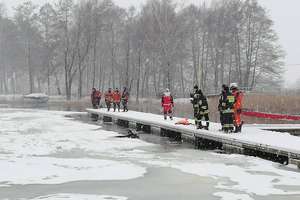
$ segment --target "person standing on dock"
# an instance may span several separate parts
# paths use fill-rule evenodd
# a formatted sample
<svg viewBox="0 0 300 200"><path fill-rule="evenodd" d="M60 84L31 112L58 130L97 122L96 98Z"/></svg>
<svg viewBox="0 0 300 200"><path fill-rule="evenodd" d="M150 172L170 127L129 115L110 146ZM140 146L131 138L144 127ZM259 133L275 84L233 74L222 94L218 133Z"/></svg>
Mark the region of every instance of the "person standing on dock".
<svg viewBox="0 0 300 200"><path fill-rule="evenodd" d="M202 123L202 119L204 119L206 123L206 126L204 127L207 131L209 128L209 115L208 102L206 97L203 93L201 89L199 89L198 85L195 85L194 88L194 92L190 94L191 99L191 103L193 104L194 113L195 123L197 127L197 129L202 129L203 127Z"/></svg>
<svg viewBox="0 0 300 200"><path fill-rule="evenodd" d="M174 103L173 96L171 94L169 89L166 89L166 90L163 95L161 100L161 104L163 108L164 118L166 120L167 120L167 116L169 116L172 121L173 119L173 111Z"/></svg>
<svg viewBox="0 0 300 200"><path fill-rule="evenodd" d="M116 88L116 89L113 93L112 98L113 96L113 102L114 112L116 112L116 108L118 107L118 112L120 112L121 95L121 94L118 88Z"/></svg>
<svg viewBox="0 0 300 200"><path fill-rule="evenodd" d="M96 90L96 95L97 107L100 108L100 105L102 94L100 91L101 90Z"/></svg>
<svg viewBox="0 0 300 200"><path fill-rule="evenodd" d="M97 89L95 88L92 89L91 100L92 104L94 109L97 109L98 108L100 104L99 97L99 91L95 90ZM101 99L101 95L100 93L100 97Z"/></svg>
<svg viewBox="0 0 300 200"><path fill-rule="evenodd" d="M122 93L122 98L123 112L128 112L128 108L129 94L127 87L124 87L124 89Z"/></svg>
<svg viewBox="0 0 300 200"><path fill-rule="evenodd" d="M225 109L227 96L229 89L229 87L227 85L223 84L222 86L222 90L219 100L218 110L220 114L220 121L222 128L221 130L224 131L224 116L223 112Z"/></svg>
<svg viewBox="0 0 300 200"><path fill-rule="evenodd" d="M105 94L105 101L107 108L108 111L110 111L111 106L113 98L113 95L112 90L110 87L107 92Z"/></svg>
<svg viewBox="0 0 300 200"><path fill-rule="evenodd" d="M243 121L241 120L242 106L243 97L243 93L239 90L238 85L237 83L233 83L230 85L230 89L232 93L235 98L234 109L234 119L235 133L238 133L242 131L242 129Z"/></svg>
<svg viewBox="0 0 300 200"><path fill-rule="evenodd" d="M229 132L233 132L234 128L234 108L235 98L234 96L230 91L228 86L224 87L224 94L223 94L221 99L220 100L221 108L223 119L223 123L222 130L227 133Z"/></svg>

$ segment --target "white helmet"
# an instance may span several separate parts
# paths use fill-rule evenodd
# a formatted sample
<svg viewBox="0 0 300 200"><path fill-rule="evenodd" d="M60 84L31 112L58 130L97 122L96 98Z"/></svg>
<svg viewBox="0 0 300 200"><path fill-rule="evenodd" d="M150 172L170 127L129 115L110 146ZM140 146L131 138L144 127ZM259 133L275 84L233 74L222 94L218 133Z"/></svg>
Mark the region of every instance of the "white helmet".
<svg viewBox="0 0 300 200"><path fill-rule="evenodd" d="M166 92L170 92L169 88L166 88Z"/></svg>
<svg viewBox="0 0 300 200"><path fill-rule="evenodd" d="M230 89L235 89L233 88L237 89L238 88L238 84L236 83L231 83L230 85Z"/></svg>

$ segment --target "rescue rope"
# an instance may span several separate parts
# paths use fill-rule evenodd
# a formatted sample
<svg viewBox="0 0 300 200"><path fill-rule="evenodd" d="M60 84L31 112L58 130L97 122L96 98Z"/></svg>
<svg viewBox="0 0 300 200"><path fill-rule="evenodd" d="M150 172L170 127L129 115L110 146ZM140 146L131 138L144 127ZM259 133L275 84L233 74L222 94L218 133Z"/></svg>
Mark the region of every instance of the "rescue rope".
<svg viewBox="0 0 300 200"><path fill-rule="evenodd" d="M296 121L300 121L300 116L292 115L276 114L260 112L250 111L248 111L247 110L242 112L242 115L250 117L261 118L277 120L285 120Z"/></svg>

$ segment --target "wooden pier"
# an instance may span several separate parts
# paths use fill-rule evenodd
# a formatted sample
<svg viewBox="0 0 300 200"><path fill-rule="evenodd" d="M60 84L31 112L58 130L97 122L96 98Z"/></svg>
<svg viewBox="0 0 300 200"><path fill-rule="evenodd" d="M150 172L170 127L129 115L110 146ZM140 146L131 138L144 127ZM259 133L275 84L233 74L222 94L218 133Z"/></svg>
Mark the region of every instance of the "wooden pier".
<svg viewBox="0 0 300 200"><path fill-rule="evenodd" d="M228 134L218 131L222 127L216 123L210 123L210 130L197 130L194 125L187 126L183 125L174 125L181 118L176 118L172 121L169 120L165 121L162 115L157 115L149 113L145 113L132 111L126 112L109 112L105 109L87 109L87 112L106 122L112 122L125 127L132 128L149 133L157 132L162 136L166 136L178 140L187 141L193 143L198 149L221 149L233 153L237 153L259 157L284 164L295 163L300 169L300 138L286 133L272 132L272 127L261 126L257 125L247 126L243 129L243 133L234 133ZM296 130L300 125L292 125L291 129ZM287 125L280 130L290 129ZM277 126L273 128L276 130Z"/></svg>

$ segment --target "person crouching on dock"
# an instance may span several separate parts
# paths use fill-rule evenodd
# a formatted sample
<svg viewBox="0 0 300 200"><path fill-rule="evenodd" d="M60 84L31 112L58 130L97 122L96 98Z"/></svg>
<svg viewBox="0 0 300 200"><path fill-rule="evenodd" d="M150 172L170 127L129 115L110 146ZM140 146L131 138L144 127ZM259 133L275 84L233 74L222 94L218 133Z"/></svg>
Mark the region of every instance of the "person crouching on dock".
<svg viewBox="0 0 300 200"><path fill-rule="evenodd" d="M171 94L169 89L166 89L166 90L163 95L161 100L161 104L163 108L164 118L166 120L167 120L167 116L169 116L172 121L173 119L173 111L174 103L173 98Z"/></svg>

